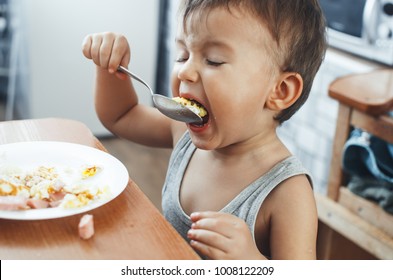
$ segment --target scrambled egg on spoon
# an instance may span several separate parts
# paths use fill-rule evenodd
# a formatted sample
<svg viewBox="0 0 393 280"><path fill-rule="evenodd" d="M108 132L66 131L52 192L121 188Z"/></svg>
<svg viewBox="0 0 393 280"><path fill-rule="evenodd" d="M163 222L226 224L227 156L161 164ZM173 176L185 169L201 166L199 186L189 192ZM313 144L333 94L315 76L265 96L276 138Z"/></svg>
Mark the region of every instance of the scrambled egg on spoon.
<svg viewBox="0 0 393 280"><path fill-rule="evenodd" d="M208 113L206 109L198 102L194 100L190 100L182 97L174 97L173 100L186 107L196 114L202 118L203 122L203 124L207 123L208 119Z"/></svg>

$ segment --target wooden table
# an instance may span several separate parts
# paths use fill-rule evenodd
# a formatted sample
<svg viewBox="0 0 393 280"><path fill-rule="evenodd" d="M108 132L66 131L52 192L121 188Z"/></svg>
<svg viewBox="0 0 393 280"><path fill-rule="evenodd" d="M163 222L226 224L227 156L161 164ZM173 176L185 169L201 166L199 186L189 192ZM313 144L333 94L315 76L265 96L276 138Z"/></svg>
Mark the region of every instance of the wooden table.
<svg viewBox="0 0 393 280"><path fill-rule="evenodd" d="M90 240L82 240L78 234L78 223L83 214L49 220L23 221L0 219L0 259L57 259L61 260L72 259L112 259L116 260L125 259L198 259L197 255L185 241L165 219L142 192L136 184L130 179L128 185L121 195L105 205L88 212L94 215L95 234ZM71 142L94 147L106 151L104 147L85 125L77 121L62 119L35 119L18 121L0 122L0 144L24 141L38 141L42 140Z"/></svg>

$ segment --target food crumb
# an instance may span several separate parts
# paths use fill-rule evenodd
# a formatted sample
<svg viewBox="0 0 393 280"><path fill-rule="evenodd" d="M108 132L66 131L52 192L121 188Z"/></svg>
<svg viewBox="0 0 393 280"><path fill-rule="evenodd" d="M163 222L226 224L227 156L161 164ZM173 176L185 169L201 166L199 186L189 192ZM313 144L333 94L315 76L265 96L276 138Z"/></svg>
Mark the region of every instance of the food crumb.
<svg viewBox="0 0 393 280"><path fill-rule="evenodd" d="M82 239L86 240L90 238L94 235L94 224L93 215L89 214L84 214L80 220L78 227L79 235Z"/></svg>

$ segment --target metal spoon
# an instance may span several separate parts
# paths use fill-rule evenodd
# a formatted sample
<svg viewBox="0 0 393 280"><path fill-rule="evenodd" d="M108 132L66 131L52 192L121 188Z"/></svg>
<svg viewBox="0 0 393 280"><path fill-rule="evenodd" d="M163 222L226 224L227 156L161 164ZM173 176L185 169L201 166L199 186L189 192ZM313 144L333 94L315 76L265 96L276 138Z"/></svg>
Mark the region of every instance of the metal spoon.
<svg viewBox="0 0 393 280"><path fill-rule="evenodd" d="M120 65L117 70L128 75L134 79L141 83L148 88L151 94L153 102L156 108L162 113L172 119L183 122L190 123L200 124L203 122L201 117L186 107L180 104L172 99L162 95L156 94L152 91L151 87L143 80L139 77L124 67Z"/></svg>

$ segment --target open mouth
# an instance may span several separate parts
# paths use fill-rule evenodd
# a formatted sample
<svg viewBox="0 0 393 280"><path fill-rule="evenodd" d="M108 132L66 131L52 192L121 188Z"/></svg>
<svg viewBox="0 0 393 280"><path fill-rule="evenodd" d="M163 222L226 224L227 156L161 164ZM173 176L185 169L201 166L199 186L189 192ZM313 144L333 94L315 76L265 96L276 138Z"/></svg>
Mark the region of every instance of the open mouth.
<svg viewBox="0 0 393 280"><path fill-rule="evenodd" d="M192 99L188 99L181 97L174 97L173 100L188 108L190 110L202 118L202 124L193 124L191 125L202 126L208 122L209 116L208 112L204 106L198 102Z"/></svg>

